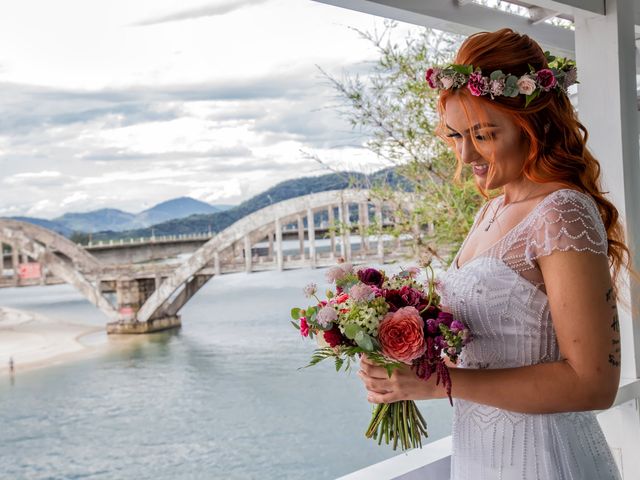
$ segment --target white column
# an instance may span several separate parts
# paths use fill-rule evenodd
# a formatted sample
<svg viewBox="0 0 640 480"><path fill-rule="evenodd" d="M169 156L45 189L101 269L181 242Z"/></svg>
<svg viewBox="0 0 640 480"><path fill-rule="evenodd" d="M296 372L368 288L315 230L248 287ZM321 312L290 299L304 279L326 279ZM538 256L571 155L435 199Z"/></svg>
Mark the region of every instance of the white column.
<svg viewBox="0 0 640 480"><path fill-rule="evenodd" d="M640 266L640 174L638 143L638 119L636 85L636 64L634 30L634 0L605 0L606 15L590 15L576 11L575 18L576 60L578 71L578 104L579 118L589 132L588 147L601 164L603 177L603 190L609 192L608 196L618 209L626 230L629 247L635 254L634 264L636 269ZM640 437L640 417L637 397L597 416L610 446L619 460L626 479L640 470L640 458L637 447ZM622 364L622 385L626 384L637 389L633 383L640 375L640 319L633 319L633 313L619 306ZM619 292L635 309L640 303L640 286L632 290L624 287ZM624 387L617 393L621 400L624 396ZM628 276L624 274L623 281L628 283Z"/></svg>
<svg viewBox="0 0 640 480"><path fill-rule="evenodd" d="M283 251L282 236L282 229L281 222L278 217L275 221L276 253L277 269L282 272L284 265Z"/></svg>
<svg viewBox="0 0 640 480"><path fill-rule="evenodd" d="M315 237L315 226L314 215L313 211L310 207L307 211L308 241L309 239L309 256L311 268L316 268L316 260Z"/></svg>
<svg viewBox="0 0 640 480"><path fill-rule="evenodd" d="M245 271L247 272L251 272L252 268L252 260L251 245L250 234L249 236L248 234L244 236L244 245L245 267Z"/></svg>
<svg viewBox="0 0 640 480"><path fill-rule="evenodd" d="M274 251L273 246L274 241L273 240L273 235L274 234L270 233L268 235L268 256L271 258L273 258L273 253Z"/></svg>
<svg viewBox="0 0 640 480"><path fill-rule="evenodd" d="M299 214L297 217L297 221L298 235L299 243L300 259L303 260L305 259L305 250L304 241L305 237L304 228L303 216Z"/></svg>
<svg viewBox="0 0 640 480"><path fill-rule="evenodd" d="M382 203L375 203L375 214L376 222L378 225L378 229L377 254L379 258L380 263L383 264L384 262L384 251L383 236L382 238L383 232L383 220Z"/></svg>
<svg viewBox="0 0 640 480"><path fill-rule="evenodd" d="M576 60L578 71L578 102L579 118L589 132L589 148L601 164L604 183L603 188L619 211L626 228L628 245L635 254L635 268L640 267L640 171L638 141L638 114L636 88L636 64L634 32L634 1L606 0L606 15L587 15L583 12L575 11ZM638 378L640 373L640 319L633 320L631 313L619 307L622 345L622 376L626 378ZM630 305L640 305L640 292L626 290L622 293L630 299Z"/></svg>

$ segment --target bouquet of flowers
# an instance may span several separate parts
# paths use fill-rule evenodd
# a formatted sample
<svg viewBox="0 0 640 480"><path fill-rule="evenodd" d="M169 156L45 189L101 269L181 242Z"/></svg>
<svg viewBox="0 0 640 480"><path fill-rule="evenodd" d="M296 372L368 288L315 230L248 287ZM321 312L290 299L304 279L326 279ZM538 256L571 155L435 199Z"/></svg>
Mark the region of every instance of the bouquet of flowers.
<svg viewBox="0 0 640 480"><path fill-rule="evenodd" d="M315 350L307 368L329 358L334 358L336 371L348 370L360 355L366 354L368 358L386 369L391 378L394 369L404 364L410 365L418 377L426 380L436 374L436 384L442 383L451 403L451 381L445 361L446 356L455 364L462 348L470 339L469 332L460 321L454 319L450 313L442 311L432 265L426 265L427 279L423 284L416 280L421 270L417 267L410 267L388 278L383 270L366 267L353 268L348 262L330 268L326 274L327 281L335 285L335 290L327 289L325 301L317 297L317 284L311 283L304 288L306 296L316 300L315 304L303 309L294 307L291 311L292 323L303 337L316 338L320 348ZM376 405L365 437L392 444L395 451L399 442L403 450L422 446L422 436L427 436L426 422L412 400Z"/></svg>

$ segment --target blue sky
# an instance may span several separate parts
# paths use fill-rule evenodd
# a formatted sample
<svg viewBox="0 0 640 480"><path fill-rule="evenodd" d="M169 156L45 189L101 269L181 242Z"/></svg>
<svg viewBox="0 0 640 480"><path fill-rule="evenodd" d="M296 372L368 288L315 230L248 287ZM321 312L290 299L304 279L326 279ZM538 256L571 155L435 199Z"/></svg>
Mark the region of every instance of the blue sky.
<svg viewBox="0 0 640 480"><path fill-rule="evenodd" d="M67 211L86 211L110 206L135 213L166 199L186 195L212 203L237 203L285 179L324 173L319 164L305 157L300 151L316 154L334 168L372 172L387 165L363 148L364 138L335 113L336 95L320 75L316 65L339 77L345 72L366 74L376 56L375 48L348 27L370 30L382 26L382 19L307 0L112 0L108 2L23 0L0 5L0 68L0 216L26 215L50 218ZM417 27L401 25L395 34L400 37Z"/></svg>

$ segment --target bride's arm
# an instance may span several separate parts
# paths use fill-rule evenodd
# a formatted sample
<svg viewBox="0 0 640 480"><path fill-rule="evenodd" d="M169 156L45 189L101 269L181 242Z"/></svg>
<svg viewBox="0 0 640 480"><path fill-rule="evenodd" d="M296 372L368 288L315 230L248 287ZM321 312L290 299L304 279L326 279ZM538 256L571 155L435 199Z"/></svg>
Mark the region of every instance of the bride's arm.
<svg viewBox="0 0 640 480"><path fill-rule="evenodd" d="M609 408L617 392L620 373L620 338L616 306L611 287L611 281L607 256L571 251L564 252L558 251L538 260L544 279L554 326L563 360L524 367L504 369L450 369L453 397L524 413L546 413ZM395 372L391 379L387 378L366 360L362 365L362 376L369 393L371 403L385 403L405 399L441 398L445 396L443 389L432 380L426 382L419 379L407 368Z"/></svg>

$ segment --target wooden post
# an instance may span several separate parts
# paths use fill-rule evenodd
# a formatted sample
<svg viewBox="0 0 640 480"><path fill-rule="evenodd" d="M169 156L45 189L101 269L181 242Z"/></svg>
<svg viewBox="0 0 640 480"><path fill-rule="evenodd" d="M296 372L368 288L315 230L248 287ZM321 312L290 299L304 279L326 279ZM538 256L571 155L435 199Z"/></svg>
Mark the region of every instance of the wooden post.
<svg viewBox="0 0 640 480"><path fill-rule="evenodd" d="M281 272L284 268L283 248L282 237L282 228L280 219L276 217L275 224L276 249L277 269Z"/></svg>
<svg viewBox="0 0 640 480"><path fill-rule="evenodd" d="M308 228L309 250L309 256L311 268L316 268L316 260L315 237L315 227L314 214L312 209L308 207L307 212L307 224Z"/></svg>
<svg viewBox="0 0 640 480"><path fill-rule="evenodd" d="M250 235L244 235L244 247L245 267L245 271L249 273L252 271L252 263L251 242Z"/></svg>
<svg viewBox="0 0 640 480"><path fill-rule="evenodd" d="M299 241L300 259L303 260L305 259L305 247L304 243L305 239L304 224L302 215L298 213L297 220L298 235Z"/></svg>

